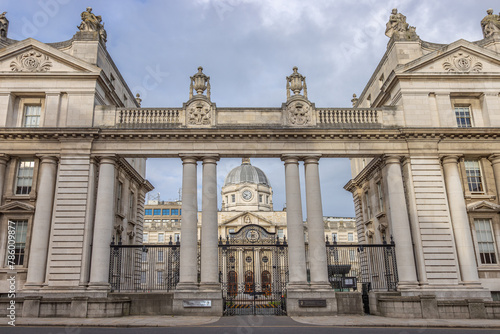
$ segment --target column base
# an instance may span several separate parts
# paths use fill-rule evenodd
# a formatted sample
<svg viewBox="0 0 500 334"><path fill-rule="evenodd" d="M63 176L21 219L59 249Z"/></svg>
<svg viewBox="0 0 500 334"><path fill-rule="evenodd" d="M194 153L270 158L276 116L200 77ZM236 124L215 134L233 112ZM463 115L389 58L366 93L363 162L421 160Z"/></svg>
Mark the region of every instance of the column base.
<svg viewBox="0 0 500 334"><path fill-rule="evenodd" d="M197 283L183 282L181 284L181 282L177 284L176 289L176 290L185 291L195 291L199 290L199 286Z"/></svg>
<svg viewBox="0 0 500 334"><path fill-rule="evenodd" d="M204 282L200 283L199 288L200 291L221 291L221 284L216 282L208 283L202 283Z"/></svg>
<svg viewBox="0 0 500 334"><path fill-rule="evenodd" d="M194 291L182 290L175 290L173 300L173 315L180 315L203 316L222 316L223 306L222 294L219 287L219 291L202 291L198 290Z"/></svg>
<svg viewBox="0 0 500 334"><path fill-rule="evenodd" d="M303 291L308 291L310 290L308 282L302 282L298 281L300 282L291 282L287 283L287 292L288 290L293 291L300 291L305 290Z"/></svg>
<svg viewBox="0 0 500 334"><path fill-rule="evenodd" d="M326 282L311 282L310 285L310 289L313 291L332 291L333 289L330 283L325 281Z"/></svg>
<svg viewBox="0 0 500 334"><path fill-rule="evenodd" d="M419 283L416 281L400 281L399 283L398 281L397 290L399 291L410 290L414 290L419 288Z"/></svg>

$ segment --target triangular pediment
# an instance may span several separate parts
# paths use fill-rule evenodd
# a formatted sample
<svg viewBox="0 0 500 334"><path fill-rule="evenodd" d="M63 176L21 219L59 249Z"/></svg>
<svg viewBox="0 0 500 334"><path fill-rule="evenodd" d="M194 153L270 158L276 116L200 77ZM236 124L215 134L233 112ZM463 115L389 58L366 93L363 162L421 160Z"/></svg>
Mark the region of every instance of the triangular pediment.
<svg viewBox="0 0 500 334"><path fill-rule="evenodd" d="M489 73L500 73L500 56L494 52L462 39L461 39L438 50L434 51L404 65L400 65L395 69L396 74L433 74L437 73L441 74L466 74Z"/></svg>
<svg viewBox="0 0 500 334"><path fill-rule="evenodd" d="M235 215L236 216L229 217L221 221L220 225L227 226L241 226L251 224L253 224L267 227L275 225L273 222L263 217L252 212L242 212Z"/></svg>
<svg viewBox="0 0 500 334"><path fill-rule="evenodd" d="M98 73L102 70L95 66L61 51L53 47L31 38L19 42L0 50L0 73L30 74L37 73L58 74L65 73L69 74L78 73Z"/></svg>
<svg viewBox="0 0 500 334"><path fill-rule="evenodd" d="M487 201L478 201L480 202L475 202L467 205L467 211L472 212L470 211L479 212L500 212L500 205Z"/></svg>
<svg viewBox="0 0 500 334"><path fill-rule="evenodd" d="M29 204L23 202L19 202L15 201L17 202L13 202L0 206L0 212L3 213L33 213L35 209L35 207Z"/></svg>

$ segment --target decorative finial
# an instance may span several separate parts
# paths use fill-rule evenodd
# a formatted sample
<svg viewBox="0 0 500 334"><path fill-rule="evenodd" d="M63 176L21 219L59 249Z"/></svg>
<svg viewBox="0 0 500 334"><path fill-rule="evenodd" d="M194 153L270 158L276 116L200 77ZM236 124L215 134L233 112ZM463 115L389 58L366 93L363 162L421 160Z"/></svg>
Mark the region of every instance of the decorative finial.
<svg viewBox="0 0 500 334"><path fill-rule="evenodd" d="M252 164L250 162L250 158L242 158L242 165L248 165Z"/></svg>
<svg viewBox="0 0 500 334"><path fill-rule="evenodd" d="M0 14L0 38L7 38L8 29L9 25L9 22L6 17L7 12L4 12Z"/></svg>
<svg viewBox="0 0 500 334"><path fill-rule="evenodd" d="M193 90L195 90L196 91L198 95L202 95L205 90L207 90L207 94L206 96L209 100L210 98L210 77L205 75L203 72L203 67L199 66L198 68L198 72L189 79L191 79L190 90L190 96L189 94L190 99L193 98Z"/></svg>
<svg viewBox="0 0 500 334"><path fill-rule="evenodd" d="M142 98L141 100L140 95L138 92L136 95L136 98L135 98L140 108L142 100Z"/></svg>
<svg viewBox="0 0 500 334"><path fill-rule="evenodd" d="M293 73L289 76L286 77L287 82L286 86L287 94L287 99L290 99L291 96L290 91L293 91L294 95L299 95L302 90L304 91L304 98L308 99L307 98L307 88L305 78L306 77L298 73L298 69L295 65L293 68Z"/></svg>
<svg viewBox="0 0 500 334"><path fill-rule="evenodd" d="M353 108L357 103L359 100L360 99L358 99L356 94L353 94L353 98L351 100Z"/></svg>
<svg viewBox="0 0 500 334"><path fill-rule="evenodd" d="M107 35L106 31L102 22L102 17L96 15L92 13L92 8L87 6L86 11L81 13L81 17L82 21L78 28L80 31L89 32L89 31L98 32L101 40L106 44L107 39Z"/></svg>
<svg viewBox="0 0 500 334"><path fill-rule="evenodd" d="M385 34L390 38L394 38L398 40L418 40L419 37L416 33L416 28L410 25L406 21L406 16L398 12L396 8L392 10L389 20L386 25L386 29Z"/></svg>
<svg viewBox="0 0 500 334"><path fill-rule="evenodd" d="M484 39L485 38L492 36L492 35L500 32L500 15L497 15L493 14L493 9L489 8L491 9L486 10L488 15L484 17L481 21L481 25L483 32Z"/></svg>

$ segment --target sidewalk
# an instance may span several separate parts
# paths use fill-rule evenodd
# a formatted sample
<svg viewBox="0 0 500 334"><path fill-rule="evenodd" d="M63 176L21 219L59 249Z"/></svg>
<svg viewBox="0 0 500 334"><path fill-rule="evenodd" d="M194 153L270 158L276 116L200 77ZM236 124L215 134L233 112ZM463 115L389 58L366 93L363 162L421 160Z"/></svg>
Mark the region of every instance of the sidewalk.
<svg viewBox="0 0 500 334"><path fill-rule="evenodd" d="M127 316L129 317L106 318L18 318L15 326L57 326L80 327L179 327L183 326L198 327L208 326L213 327L231 327L240 325L243 320L250 324L258 324L265 327L269 325L283 327L311 326L360 327L412 327L423 328L427 327L440 328L500 328L500 320L480 319L410 319L390 318L375 316L344 316L322 317L280 317L258 316L208 317L182 316ZM257 322L250 319L260 319Z"/></svg>

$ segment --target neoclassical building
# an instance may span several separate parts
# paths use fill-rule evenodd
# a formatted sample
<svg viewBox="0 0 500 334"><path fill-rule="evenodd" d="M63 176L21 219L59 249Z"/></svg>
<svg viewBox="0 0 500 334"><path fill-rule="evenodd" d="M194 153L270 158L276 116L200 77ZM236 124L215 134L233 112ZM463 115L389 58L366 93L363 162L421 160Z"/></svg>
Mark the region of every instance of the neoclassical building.
<svg viewBox="0 0 500 334"><path fill-rule="evenodd" d="M180 107L142 108L120 74L106 48L107 37L101 17L86 8L75 36L65 42L43 43L31 38L20 41L9 39L6 13L0 15L0 248L0 315L4 316L11 284L6 278L15 277L17 315L88 317L151 313L220 315L244 304L256 312L257 295L263 301L262 308L292 315L340 315L366 312L397 317L444 318L499 318L500 269L498 264L500 171L500 18L490 9L481 21L484 39L472 42L461 39L448 45L423 41L401 13L394 9L387 24L388 48L353 108L319 108L308 98L305 78L295 67L287 78L282 106L260 108L219 108L211 99L210 79L200 67L191 79L186 102ZM112 290L124 280L136 287L142 285L141 265L130 266L132 260L148 259L158 245L143 246L144 197L153 187L144 177L145 158L176 157L182 169L182 202L180 206L180 244L171 245L168 265L172 290L127 294ZM344 188L353 193L356 212L356 226L359 244L340 257L340 245L326 244L325 220L329 227L336 222L323 216L319 167L323 158L352 158L353 177ZM246 160L255 156L282 160L286 191L287 213L273 211L271 183ZM243 157L243 164L228 176L222 195L222 211L217 203L217 163L222 157ZM353 268L341 260L358 257L363 284L361 293L347 273ZM197 169L202 161L201 208L198 204ZM275 238L282 228L287 241ZM378 247L379 257L366 250ZM301 191L301 179L305 180L305 197ZM120 249L132 250L123 258ZM330 277L343 278L331 285ZM307 214L301 211L305 201Z"/></svg>

